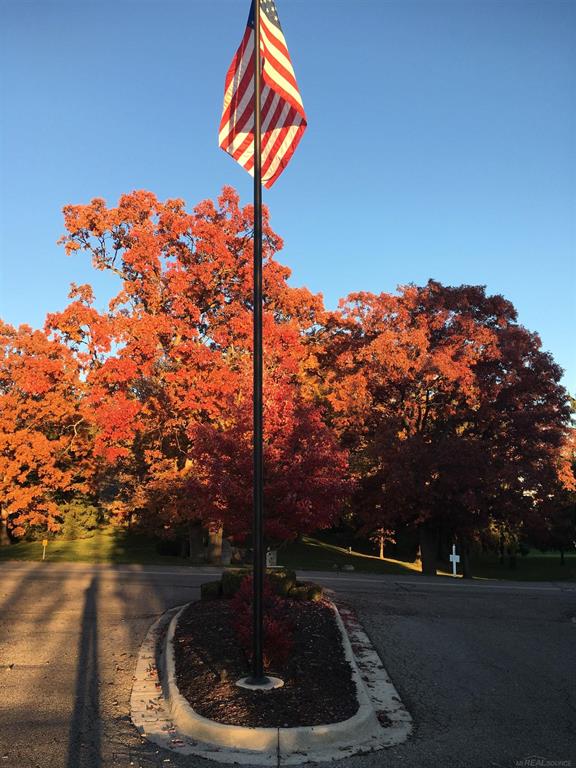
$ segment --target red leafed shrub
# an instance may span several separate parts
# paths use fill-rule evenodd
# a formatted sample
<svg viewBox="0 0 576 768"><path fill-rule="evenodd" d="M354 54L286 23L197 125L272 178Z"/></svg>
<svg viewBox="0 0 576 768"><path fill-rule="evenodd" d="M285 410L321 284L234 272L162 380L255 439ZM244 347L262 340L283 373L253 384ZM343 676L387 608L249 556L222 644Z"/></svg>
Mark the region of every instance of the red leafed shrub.
<svg viewBox="0 0 576 768"><path fill-rule="evenodd" d="M273 593L272 585L265 578L263 596L264 620L263 624L264 634L263 650L265 667L283 664L287 659L293 647L293 625L287 617L287 602ZM244 578L239 589L231 602L232 606L233 626L240 646L248 658L251 659L253 639L252 635L253 627L253 578L251 574Z"/></svg>

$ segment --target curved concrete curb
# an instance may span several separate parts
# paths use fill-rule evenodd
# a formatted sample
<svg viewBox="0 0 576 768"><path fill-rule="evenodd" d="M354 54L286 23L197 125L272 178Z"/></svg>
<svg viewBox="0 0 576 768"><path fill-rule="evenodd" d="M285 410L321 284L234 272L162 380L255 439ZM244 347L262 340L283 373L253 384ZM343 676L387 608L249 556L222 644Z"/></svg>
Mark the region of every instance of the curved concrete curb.
<svg viewBox="0 0 576 768"><path fill-rule="evenodd" d="M222 724L206 718L195 712L185 698L179 691L176 678L175 659L173 642L178 621L183 611L188 606L184 606L172 617L166 637L165 650L165 674L166 698L174 721L181 732L187 733L196 739L218 746L236 748L258 752L276 752L278 740L277 728L256 728L240 727Z"/></svg>
<svg viewBox="0 0 576 768"><path fill-rule="evenodd" d="M280 752L309 752L319 750L348 748L352 744L367 741L376 733L382 730L362 681L347 634L337 610L332 603L336 620L340 630L346 657L350 664L359 704L357 714L346 720L338 723L306 727L278 728L257 727L253 728L221 724L203 717L194 711L177 687L173 640L179 618L184 608L179 611L171 620L166 639L166 677L167 697L173 718L179 729L202 741L225 747L232 747L259 752L271 752L278 748Z"/></svg>
<svg viewBox="0 0 576 768"><path fill-rule="evenodd" d="M404 706L380 658L352 608L342 606L339 610L351 646L353 650L355 662L367 691L377 718L382 727L380 738L383 746L391 746L401 743L406 740L412 731L413 723L411 716Z"/></svg>
<svg viewBox="0 0 576 768"><path fill-rule="evenodd" d="M221 724L203 717L194 711L177 689L173 640L179 617L186 605L164 615L151 629L142 647L137 671L157 676L154 690L163 689L155 703L161 708L154 713L138 711L132 713L133 722L146 737L162 746L187 754L194 754L221 762L279 766L339 759L361 752L377 750L404 741L411 731L412 722L372 645L351 611L342 609L343 621L335 605L331 604L340 630L344 649L356 687L359 708L354 716L342 722L317 726L289 728L251 728ZM160 674L155 666L151 668L151 644L155 647L168 622ZM132 702L143 704L140 695L143 690L147 696L151 689L146 680L140 682L137 673Z"/></svg>

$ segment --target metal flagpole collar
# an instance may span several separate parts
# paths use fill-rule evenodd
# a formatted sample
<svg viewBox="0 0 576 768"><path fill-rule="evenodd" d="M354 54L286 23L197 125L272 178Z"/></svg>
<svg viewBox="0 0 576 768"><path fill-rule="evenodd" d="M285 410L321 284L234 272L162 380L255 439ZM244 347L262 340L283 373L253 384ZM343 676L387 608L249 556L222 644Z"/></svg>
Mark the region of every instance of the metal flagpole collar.
<svg viewBox="0 0 576 768"><path fill-rule="evenodd" d="M284 686L284 682L281 678L263 675L261 679L256 679L252 676L240 678L236 683L237 686L248 690L257 691L267 691L276 689Z"/></svg>

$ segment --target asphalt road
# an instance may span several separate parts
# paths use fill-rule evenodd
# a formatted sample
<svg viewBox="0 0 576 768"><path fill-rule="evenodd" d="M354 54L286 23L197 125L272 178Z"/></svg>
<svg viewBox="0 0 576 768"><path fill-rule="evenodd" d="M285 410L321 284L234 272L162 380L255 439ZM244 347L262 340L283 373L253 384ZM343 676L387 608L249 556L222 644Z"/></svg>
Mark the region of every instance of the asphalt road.
<svg viewBox="0 0 576 768"><path fill-rule="evenodd" d="M318 574L317 579L335 591L337 599L354 606L415 722L415 733L405 745L341 762L342 768L385 768L392 765L414 768L513 768L536 756L545 760L538 765L576 767L576 587L571 585L489 584L410 577ZM166 608L198 598L198 585L210 577L206 570L179 568L8 563L0 566L0 768L101 768L193 766L211 768L215 764L163 752L142 740L129 719L129 699L136 653L149 626Z"/></svg>

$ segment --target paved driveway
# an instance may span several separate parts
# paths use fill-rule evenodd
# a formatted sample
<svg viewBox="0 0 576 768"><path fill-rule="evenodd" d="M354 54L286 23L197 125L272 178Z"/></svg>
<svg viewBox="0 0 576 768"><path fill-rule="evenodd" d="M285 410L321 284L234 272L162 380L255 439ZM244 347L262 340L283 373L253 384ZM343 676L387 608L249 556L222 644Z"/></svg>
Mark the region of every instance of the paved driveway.
<svg viewBox="0 0 576 768"><path fill-rule="evenodd" d="M339 598L355 607L416 723L415 734L406 744L384 752L349 759L341 768L369 768L404 765L413 768L471 768L528 766L527 757L545 758L539 765L576 765L576 587L558 585L485 585L407 577L317 575ZM8 563L0 566L0 768L84 768L198 766L209 768L214 764L162 752L142 740L130 723L128 706L135 655L151 622L168 607L198 598L198 585L217 573L199 569Z"/></svg>

